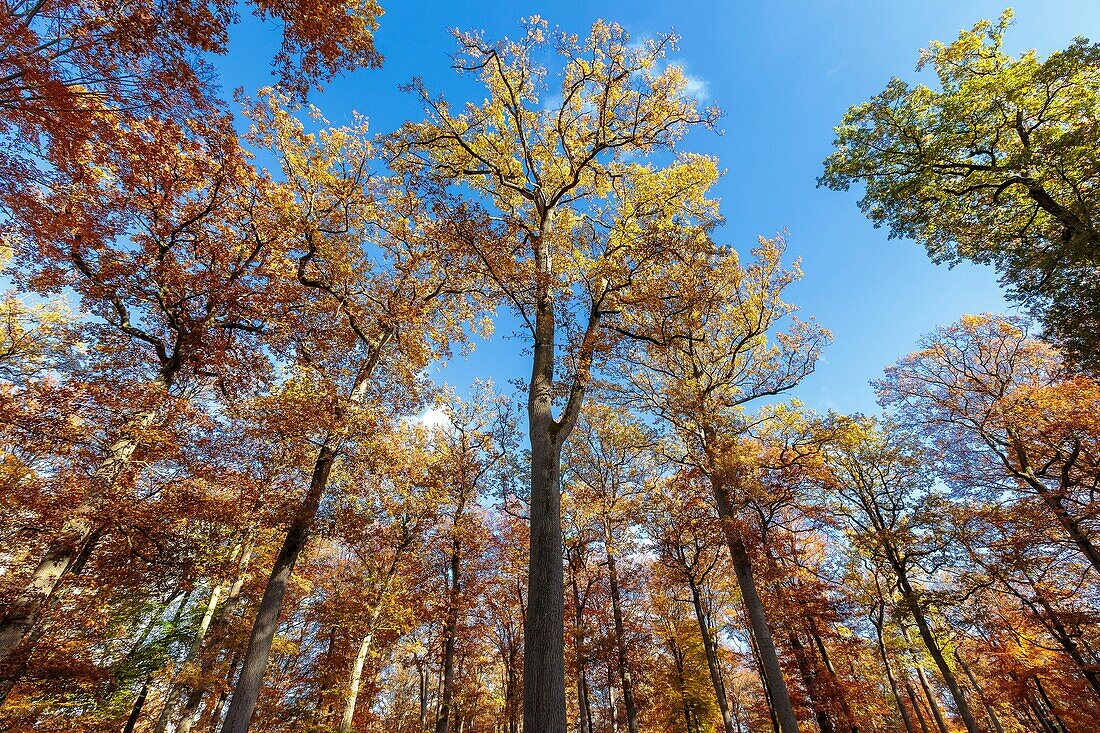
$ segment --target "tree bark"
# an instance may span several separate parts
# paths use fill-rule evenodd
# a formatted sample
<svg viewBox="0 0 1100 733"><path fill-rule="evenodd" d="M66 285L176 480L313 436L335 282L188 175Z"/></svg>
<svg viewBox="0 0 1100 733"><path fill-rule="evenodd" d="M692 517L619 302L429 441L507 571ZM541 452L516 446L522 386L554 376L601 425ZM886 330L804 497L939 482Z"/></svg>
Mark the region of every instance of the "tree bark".
<svg viewBox="0 0 1100 733"><path fill-rule="evenodd" d="M712 489L717 506L719 517L722 521L737 581L749 620L750 629L757 644L769 696L782 733L799 733L797 721L771 633L762 600L756 587L751 558L742 538L733 524L735 517L725 487L712 479Z"/></svg>
<svg viewBox="0 0 1100 733"><path fill-rule="evenodd" d="M633 691L633 684L628 663L628 655L621 601L621 595L618 580L616 555L613 549L610 524L605 522L605 546L614 624L615 638L621 683L629 733L638 733L637 715Z"/></svg>
<svg viewBox="0 0 1100 733"><path fill-rule="evenodd" d="M524 636L524 733L565 733L564 598L564 572L562 568L561 499L561 446L551 413L551 396L548 382L544 382L544 390L532 386L529 408L531 451L531 527L530 556L527 580L527 617ZM536 365L543 359L552 359L552 340L549 354L543 352L548 347L536 337Z"/></svg>
<svg viewBox="0 0 1100 733"><path fill-rule="evenodd" d="M287 587L297 559L308 541L315 516L328 482L329 475L337 454L327 439L319 451L306 497L291 523L265 588L257 613L239 675L221 731L225 733L247 733L268 661Z"/></svg>
<svg viewBox="0 0 1100 733"><path fill-rule="evenodd" d="M728 700L724 683L720 670L717 652L707 616L702 604L701 590L694 579L688 577L689 587L692 597L692 601L700 631L707 663L722 721L724 733L735 733L728 707Z"/></svg>
<svg viewBox="0 0 1100 733"><path fill-rule="evenodd" d="M922 733L929 733L929 729L924 715L922 707L911 684L910 679L907 674L905 683L907 694L914 711L914 713L918 720Z"/></svg>
<svg viewBox="0 0 1100 733"><path fill-rule="evenodd" d="M932 714L935 722L940 733L948 733L948 728L938 702L925 674L922 666L918 663L916 667L917 676Z"/></svg>
<svg viewBox="0 0 1100 733"><path fill-rule="evenodd" d="M124 733L133 733L140 718L148 693L148 682L145 682L137 695L130 714L122 732Z"/></svg>
<svg viewBox="0 0 1100 733"><path fill-rule="evenodd" d="M453 542L449 566L450 572L450 595L444 631L444 646L442 663L443 671L443 682L435 733L448 733L450 724L454 686L454 666L459 603L459 598L461 591L461 549L457 537Z"/></svg>

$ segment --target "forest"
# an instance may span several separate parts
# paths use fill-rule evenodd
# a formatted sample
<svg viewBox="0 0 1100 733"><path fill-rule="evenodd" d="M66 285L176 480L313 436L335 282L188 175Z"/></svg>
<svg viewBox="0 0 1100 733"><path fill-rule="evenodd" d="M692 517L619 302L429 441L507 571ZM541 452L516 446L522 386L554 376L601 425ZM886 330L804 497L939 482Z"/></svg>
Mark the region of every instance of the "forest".
<svg viewBox="0 0 1100 733"><path fill-rule="evenodd" d="M177 733L1094 733L1100 721L1100 45L1068 34L1055 52L1009 53L1003 43L1020 30L1011 10L909 53L920 67L881 70L880 93L849 100L815 184L834 200L945 268L972 263L995 270L1012 312L963 314L930 330L870 379L879 410L811 409L797 390L829 356L834 333L798 306L804 264L785 233L728 242L729 203L714 192L728 168L707 148L729 111L699 91L672 30L637 37L611 19L576 28L569 18L514 17L507 37L462 27L398 93L421 111L393 129L367 129L375 98L357 100L362 115L332 123L310 100L342 74L380 74L387 10L371 0L3 0L0 12L0 731ZM273 83L237 89L220 64L243 16L276 42L258 59ZM490 337L525 376L501 383L476 359ZM448 383L442 364L473 364L474 382ZM441 70L459 78L445 93L432 81Z"/></svg>

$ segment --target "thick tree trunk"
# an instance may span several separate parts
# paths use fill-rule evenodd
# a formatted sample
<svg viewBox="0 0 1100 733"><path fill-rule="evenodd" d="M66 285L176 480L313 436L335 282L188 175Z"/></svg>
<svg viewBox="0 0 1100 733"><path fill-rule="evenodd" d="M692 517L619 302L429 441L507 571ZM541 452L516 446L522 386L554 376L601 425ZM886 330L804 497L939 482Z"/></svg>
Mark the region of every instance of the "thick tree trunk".
<svg viewBox="0 0 1100 733"><path fill-rule="evenodd" d="M689 588L692 595L692 601L700 631L707 663L722 721L724 733L735 733L728 707L728 700L724 683L721 675L715 642L705 610L702 604L701 590L694 579L689 577Z"/></svg>
<svg viewBox="0 0 1100 733"><path fill-rule="evenodd" d="M621 594L618 580L616 555L614 551L610 525L605 523L605 545L614 624L615 641L623 694L623 700L627 718L628 733L638 733L637 715L633 691L633 684L628 662L628 653L621 602Z"/></svg>
<svg viewBox="0 0 1100 733"><path fill-rule="evenodd" d="M528 581L528 601L524 647L524 733L567 733L564 667L564 573L563 568L560 493L560 464L561 446L551 413L551 396L548 384L543 395L533 389L529 411L531 450L530 552ZM542 348L536 344L536 354Z"/></svg>
<svg viewBox="0 0 1100 733"><path fill-rule="evenodd" d="M308 491L302 505L291 522L261 599L235 689L221 731L225 733L244 733L248 730L270 654L288 584L296 562L307 542L322 497L327 486L329 474L336 457L336 450L326 441L318 453Z"/></svg>
<svg viewBox="0 0 1100 733"><path fill-rule="evenodd" d="M742 538L733 523L736 519L725 488L712 480L712 488L719 516L723 523L735 574L749 621L750 629L756 643L771 704L782 733L799 733L797 721L771 633L762 600L756 587L751 558Z"/></svg>

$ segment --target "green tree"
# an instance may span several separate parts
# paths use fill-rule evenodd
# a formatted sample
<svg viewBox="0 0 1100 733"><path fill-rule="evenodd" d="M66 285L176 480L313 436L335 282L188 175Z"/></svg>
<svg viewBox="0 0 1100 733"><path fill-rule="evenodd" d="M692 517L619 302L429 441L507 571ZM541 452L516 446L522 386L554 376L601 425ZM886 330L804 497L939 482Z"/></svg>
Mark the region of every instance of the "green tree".
<svg viewBox="0 0 1100 733"><path fill-rule="evenodd" d="M893 78L882 93L850 109L836 130L835 151L827 160L819 184L840 191L859 181L867 187L859 206L876 225L887 224L893 237L911 237L924 245L934 262L954 264L964 260L995 265L1011 297L1035 310L1053 338L1062 343L1085 369L1100 366L1100 273L1100 157L1096 144L1100 131L1100 45L1078 37L1065 49L1042 59L1032 50L1015 59L1002 50L1003 35L1013 16L1009 9L996 23L982 21L949 45L934 41L922 54L918 69L929 65L938 76L939 90Z"/></svg>

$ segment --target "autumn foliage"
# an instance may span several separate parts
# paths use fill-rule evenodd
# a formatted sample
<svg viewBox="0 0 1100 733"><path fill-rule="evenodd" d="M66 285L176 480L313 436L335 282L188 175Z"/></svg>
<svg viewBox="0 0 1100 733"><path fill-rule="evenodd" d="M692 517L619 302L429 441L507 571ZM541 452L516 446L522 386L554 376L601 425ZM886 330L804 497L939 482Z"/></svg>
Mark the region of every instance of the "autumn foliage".
<svg viewBox="0 0 1100 733"><path fill-rule="evenodd" d="M968 315L930 332L875 380L881 415L816 414L792 395L825 355L833 334L792 303L803 270L782 234L741 249L722 241L718 160L691 148L721 115L695 97L667 34L639 42L609 21L578 37L531 17L513 40L456 31L455 70L481 88L471 102L446 100L416 80L408 86L424 117L376 135L361 117L337 126L305 99L336 74L382 63L373 41L383 10L372 2L43 2L0 5L0 261L7 290L0 298L0 731L150 732L643 733L1092 732L1100 711L1100 382L1086 370L1088 338L1057 341L1067 322L1037 331L1027 316ZM887 115L884 96L850 114L825 182L837 188L872 175L864 209L949 260L973 255L973 237L1004 229L978 211L983 203L1030 220L1039 231L993 241L995 263L1063 230L1073 252L1095 241L1096 221L1067 222L1016 179L994 194L911 202L982 162L934 162L896 182L873 178L889 166L856 146ZM943 69L994 44L990 65L1024 86L1077 62L1073 135L1095 90L1094 49L1080 40L1055 63L1001 58L1004 20L932 49L947 95L982 94ZM280 33L273 86L220 97L216 58L245 10ZM470 357L496 327L507 328L531 376L518 384L441 384L438 365ZM1080 155L1065 186L1100 176L1092 157ZM929 100L897 82L887 91L910 106Z"/></svg>

